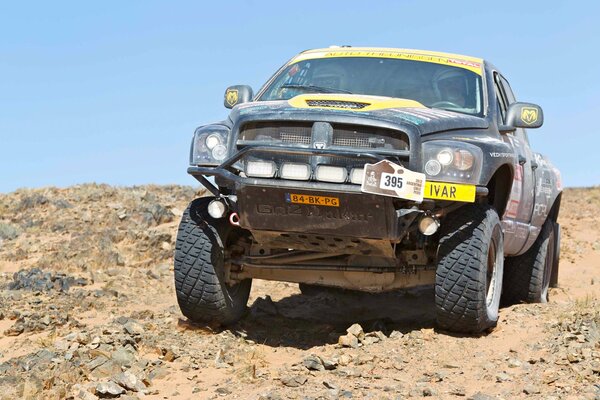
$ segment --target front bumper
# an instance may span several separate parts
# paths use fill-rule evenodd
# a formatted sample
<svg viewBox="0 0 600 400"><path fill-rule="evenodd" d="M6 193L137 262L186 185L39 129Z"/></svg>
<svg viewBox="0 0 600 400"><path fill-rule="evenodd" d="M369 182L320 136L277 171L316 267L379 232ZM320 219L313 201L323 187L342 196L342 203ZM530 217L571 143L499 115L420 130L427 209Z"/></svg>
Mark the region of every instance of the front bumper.
<svg viewBox="0 0 600 400"><path fill-rule="evenodd" d="M235 200L229 202L231 209L239 214L241 228L256 232L289 232L303 234L321 235L330 239L328 245L338 243L344 238L351 237L372 240L385 240L397 243L402 239L418 216L426 211L433 211L450 203L437 200L426 200L422 203L371 194L362 192L360 185L348 184L335 184L311 181L294 181L275 179L248 178L239 176L234 165L245 156L250 156L255 153L280 155L354 158L373 163L386 159L399 163L407 162L409 155L409 151L399 153L394 155L334 149L301 149L293 147L273 146L247 146L217 167L207 167L189 166L188 172L204 185L216 197L235 195ZM301 203L292 201L293 195L313 198L324 197L336 199L336 206L326 206L319 204ZM477 196L487 195L487 187L476 187ZM209 176L215 177L216 185L207 180ZM320 241L312 240L307 236L307 243Z"/></svg>

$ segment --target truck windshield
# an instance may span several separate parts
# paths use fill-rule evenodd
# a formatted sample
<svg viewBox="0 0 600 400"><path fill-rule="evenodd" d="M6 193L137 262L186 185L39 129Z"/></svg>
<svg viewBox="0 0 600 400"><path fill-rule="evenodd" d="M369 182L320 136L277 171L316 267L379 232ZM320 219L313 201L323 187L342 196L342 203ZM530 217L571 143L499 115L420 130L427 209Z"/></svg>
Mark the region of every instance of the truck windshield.
<svg viewBox="0 0 600 400"><path fill-rule="evenodd" d="M362 94L415 100L428 107L444 109L479 116L483 114L481 79L479 75L467 69L429 62L386 58L356 57L336 57L304 60L287 66L264 89L258 100L262 101L277 100L287 100L301 94L318 93Z"/></svg>

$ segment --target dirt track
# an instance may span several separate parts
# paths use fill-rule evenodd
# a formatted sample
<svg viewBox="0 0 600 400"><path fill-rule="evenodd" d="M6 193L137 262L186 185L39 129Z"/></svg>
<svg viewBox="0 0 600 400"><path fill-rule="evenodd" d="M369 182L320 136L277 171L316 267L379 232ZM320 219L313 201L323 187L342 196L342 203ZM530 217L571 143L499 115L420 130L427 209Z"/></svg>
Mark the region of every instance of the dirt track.
<svg viewBox="0 0 600 400"><path fill-rule="evenodd" d="M542 305L515 305L501 310L499 327L486 335L476 337L452 335L435 330L432 289L379 295L343 294L300 295L297 285L256 281L253 285L248 316L230 330L212 331L191 326L181 317L174 298L171 259L178 217L195 194L192 188L176 187L113 188L108 186L84 185L67 189L28 190L0 196L0 338L0 398L106 397L283 399L350 398L396 399L411 397L502 399L526 398L557 399L600 398L600 220L597 211L600 206L600 188L566 190L560 220L563 230L560 288L551 290L551 303ZM358 348L339 347L338 338L355 322L368 334ZM30 273L32 267L40 267L40 274ZM15 278L14 272L26 270Z"/></svg>

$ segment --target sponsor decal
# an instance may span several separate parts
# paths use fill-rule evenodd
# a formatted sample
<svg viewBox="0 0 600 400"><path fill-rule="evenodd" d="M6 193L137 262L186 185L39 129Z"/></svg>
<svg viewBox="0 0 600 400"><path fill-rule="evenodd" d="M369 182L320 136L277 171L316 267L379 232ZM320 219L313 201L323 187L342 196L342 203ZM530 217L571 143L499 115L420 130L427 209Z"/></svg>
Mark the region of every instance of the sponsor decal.
<svg viewBox="0 0 600 400"><path fill-rule="evenodd" d="M490 157L497 158L513 158L515 154L506 152L501 153L497 152L489 152Z"/></svg>
<svg viewBox="0 0 600 400"><path fill-rule="evenodd" d="M531 125L537 122L538 118L538 110L537 108L529 107L522 107L521 110L521 120L528 125Z"/></svg>
<svg viewBox="0 0 600 400"><path fill-rule="evenodd" d="M330 51L302 53L291 62L294 63L310 59L337 57L357 57L388 58L409 60L433 63L452 66L469 70L479 75L483 75L482 66L480 62L463 59L454 58L443 54L414 52L406 51L382 50L334 50Z"/></svg>
<svg viewBox="0 0 600 400"><path fill-rule="evenodd" d="M518 213L522 192L523 170L523 165L515 165L515 174L512 188L508 204L506 210L504 214L504 218L516 218Z"/></svg>
<svg viewBox="0 0 600 400"><path fill-rule="evenodd" d="M361 188L362 192L405 199L420 202L423 200L425 177L424 173L415 172L407 169L400 165L391 162L387 160L383 160L375 164L365 164L365 172Z"/></svg>
<svg viewBox="0 0 600 400"><path fill-rule="evenodd" d="M227 91L226 96L226 101L230 106L234 106L238 101L238 90L234 89L231 89Z"/></svg>

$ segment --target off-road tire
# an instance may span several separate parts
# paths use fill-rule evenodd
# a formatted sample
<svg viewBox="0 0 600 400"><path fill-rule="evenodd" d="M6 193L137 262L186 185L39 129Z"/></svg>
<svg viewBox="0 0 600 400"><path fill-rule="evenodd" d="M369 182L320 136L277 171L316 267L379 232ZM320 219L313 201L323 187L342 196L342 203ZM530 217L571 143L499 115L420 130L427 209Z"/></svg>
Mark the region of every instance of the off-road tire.
<svg viewBox="0 0 600 400"><path fill-rule="evenodd" d="M522 255L514 257L507 257L505 265L504 286L502 301L503 305L510 305L524 302L529 303L546 303L548 300L548 290L554 265L555 251L555 243L554 222L548 219L543 225L538 237L530 249Z"/></svg>
<svg viewBox="0 0 600 400"><path fill-rule="evenodd" d="M178 231L174 261L174 272L176 293L179 306L183 314L192 321L217 325L229 325L239 320L245 312L251 286L251 280L246 280L231 286L225 284L224 269L224 245L231 230L225 219L214 220L206 212L206 207L210 199L202 198L193 201L184 212Z"/></svg>
<svg viewBox="0 0 600 400"><path fill-rule="evenodd" d="M554 256L552 272L550 278L550 288L557 288L558 286L559 265L560 259L561 230L560 224L554 221L554 233L555 237L554 246Z"/></svg>
<svg viewBox="0 0 600 400"><path fill-rule="evenodd" d="M449 331L461 333L479 333L497 325L503 270L503 236L499 218L497 212L491 206L474 204L462 207L448 215L441 224L435 287L435 301L438 327Z"/></svg>

